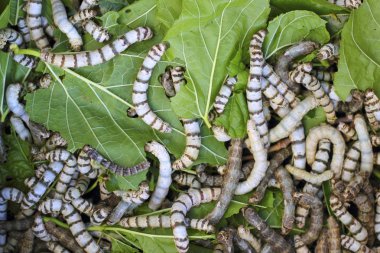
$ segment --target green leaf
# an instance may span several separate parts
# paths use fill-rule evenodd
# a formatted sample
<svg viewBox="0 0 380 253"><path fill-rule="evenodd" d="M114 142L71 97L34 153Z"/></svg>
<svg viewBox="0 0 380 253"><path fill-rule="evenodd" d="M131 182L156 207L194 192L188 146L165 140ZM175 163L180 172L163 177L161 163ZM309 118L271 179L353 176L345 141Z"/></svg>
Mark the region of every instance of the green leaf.
<svg viewBox="0 0 380 253"><path fill-rule="evenodd" d="M213 102L227 74L227 67L239 48L243 48L243 52L247 51L249 41L253 33L265 25L269 11L268 0L262 0L253 1L239 0L233 1L221 0L203 1L199 0L183 1L183 10L179 18L169 30L165 38L171 45L167 55L170 61L176 60L179 64L183 63L186 68L186 74L187 84L172 100L172 107L177 115L186 118L202 118L208 126L210 126L207 117Z"/></svg>
<svg viewBox="0 0 380 253"><path fill-rule="evenodd" d="M306 135L307 133L308 135L309 130L314 127L317 126L326 121L326 116L324 111L322 107L317 107L317 108L309 112L302 120Z"/></svg>
<svg viewBox="0 0 380 253"><path fill-rule="evenodd" d="M115 11L109 11L98 19L102 21L102 25L105 29L109 30L115 26L118 25L118 22L117 22L120 16L120 13Z"/></svg>
<svg viewBox="0 0 380 253"><path fill-rule="evenodd" d="M315 14L324 15L334 13L344 13L349 11L347 9L328 2L329 1L323 0L271 0L270 2L271 6L275 7L277 11L283 13L288 12L294 10L306 10L311 11L317 13Z"/></svg>
<svg viewBox="0 0 380 253"><path fill-rule="evenodd" d="M107 189L110 191L121 190L125 191L130 190L137 190L140 183L146 179L147 170L146 170L135 175L126 177L120 176L118 176L114 174L111 175L109 180L106 183Z"/></svg>
<svg viewBox="0 0 380 253"><path fill-rule="evenodd" d="M340 57L338 64L338 71L334 76L334 84L337 94L344 100L349 94L351 89L357 88L363 90L369 88L373 88L378 96L380 96L380 56L379 52L380 48L380 22L378 17L380 16L380 2L375 0L369 0L363 2L360 8L353 11L342 32L342 38L339 51ZM365 29L362 28L365 23Z"/></svg>
<svg viewBox="0 0 380 253"><path fill-rule="evenodd" d="M327 30L330 32L331 36L332 37L333 37L339 34L343 28L345 24L348 20L350 15L348 14L331 14L327 15L323 15L320 17L327 21Z"/></svg>
<svg viewBox="0 0 380 253"><path fill-rule="evenodd" d="M158 0L157 3L157 19L161 24L161 31L165 31L169 30L169 29L178 18L182 10L182 0Z"/></svg>
<svg viewBox="0 0 380 253"><path fill-rule="evenodd" d="M2 12L0 16L0 29L7 27L8 21L9 23L10 13L10 5L7 5L5 9Z"/></svg>
<svg viewBox="0 0 380 253"><path fill-rule="evenodd" d="M281 227L282 223L282 217L284 208L282 192L278 190L273 189L268 189L263 199L259 204L260 206L264 206L266 208L260 208L258 213L268 224L269 226L274 227Z"/></svg>
<svg viewBox="0 0 380 253"><path fill-rule="evenodd" d="M235 76L246 68L244 64L242 62L242 52L243 54L241 47L237 52L234 57L231 61L229 65L227 67L228 72L228 76Z"/></svg>
<svg viewBox="0 0 380 253"><path fill-rule="evenodd" d="M110 11L116 11L121 9L128 5L128 1L124 0L99 0L99 5L101 12L105 14Z"/></svg>
<svg viewBox="0 0 380 253"><path fill-rule="evenodd" d="M21 0L12 0L10 3L10 12L9 23L14 26L17 25L17 21L19 18L23 14L22 7L23 1Z"/></svg>
<svg viewBox="0 0 380 253"><path fill-rule="evenodd" d="M222 115L215 120L216 124L225 127L229 135L233 138L244 138L247 132L246 128L248 117L248 111L246 99L243 92L238 93L234 93L230 98L228 102Z"/></svg>
<svg viewBox="0 0 380 253"><path fill-rule="evenodd" d="M264 41L263 50L265 58L269 58L281 50L298 42L304 40L311 40L321 44L328 42L330 38L329 34L325 26L326 22L313 12L307 11L292 11L285 14L283 14L270 21L267 29L268 33Z"/></svg>

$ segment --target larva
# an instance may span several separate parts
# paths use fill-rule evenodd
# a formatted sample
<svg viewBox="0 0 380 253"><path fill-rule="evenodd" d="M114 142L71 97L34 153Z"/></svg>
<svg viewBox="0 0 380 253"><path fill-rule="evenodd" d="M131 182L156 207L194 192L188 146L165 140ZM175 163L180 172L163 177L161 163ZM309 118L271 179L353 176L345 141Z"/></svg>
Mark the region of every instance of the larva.
<svg viewBox="0 0 380 253"><path fill-rule="evenodd" d="M71 202L73 200L78 198L84 194L87 189L90 182L90 180L89 178L82 175L81 175L76 184L75 187L72 187L68 188L66 192L64 198L63 196L63 201L67 202Z"/></svg>
<svg viewBox="0 0 380 253"><path fill-rule="evenodd" d="M178 66L171 69L170 70L173 83L176 94L177 93L180 91L182 85L183 86L186 82L186 80L184 76L185 68L181 67L182 66Z"/></svg>
<svg viewBox="0 0 380 253"><path fill-rule="evenodd" d="M329 71L323 70L313 69L310 73L318 79L318 80L326 82L330 82L333 81L334 73Z"/></svg>
<svg viewBox="0 0 380 253"><path fill-rule="evenodd" d="M35 238L33 232L31 228L28 228L23 234L23 236L19 242L20 251L18 252L23 253L30 253L33 251L34 241L35 241L34 238Z"/></svg>
<svg viewBox="0 0 380 253"><path fill-rule="evenodd" d="M128 202L124 200L121 200L114 209L113 209L108 218L107 224L114 224L120 221L120 220L127 211L131 204L131 203Z"/></svg>
<svg viewBox="0 0 380 253"><path fill-rule="evenodd" d="M189 189L189 191L180 195L173 204L171 208L170 219L171 225L173 230L174 240L176 247L179 252L187 252L189 247L189 239L187 233L185 221L187 212L193 207L205 203L216 200L219 198L221 192L221 188L203 188L199 189Z"/></svg>
<svg viewBox="0 0 380 253"><path fill-rule="evenodd" d="M39 214L37 214L34 219L34 222L32 228L34 235L41 240L47 242L52 240L53 239L50 233L47 232L46 228L41 215Z"/></svg>
<svg viewBox="0 0 380 253"><path fill-rule="evenodd" d="M21 118L24 122L28 124L29 120L29 116L25 110L24 105L20 103L19 98L20 98L20 94L22 90L22 86L19 82L15 84L10 84L7 88L5 96L9 110L17 117Z"/></svg>
<svg viewBox="0 0 380 253"><path fill-rule="evenodd" d="M32 140L31 134L30 133L28 129L24 124L24 123L21 118L12 115L10 119L10 121L15 131L21 140L31 142Z"/></svg>
<svg viewBox="0 0 380 253"><path fill-rule="evenodd" d="M63 203L62 200L51 199L43 202L39 207L39 211L45 214L53 212L60 212L63 216L69 226L69 228L74 237L77 242L85 251L89 253L94 252L103 252L98 245L87 231L85 225L82 220L80 215L77 212L72 205L67 203Z"/></svg>
<svg viewBox="0 0 380 253"><path fill-rule="evenodd" d="M263 198L268 185L269 180L271 179L274 172L291 154L290 148L286 148L275 153L271 160L270 159L269 165L264 177L263 178L257 187L251 198L249 199L249 203L256 204L260 202Z"/></svg>
<svg viewBox="0 0 380 253"><path fill-rule="evenodd" d="M73 207L81 213L82 213L90 217L93 214L94 210L94 205L89 201L81 197L79 197L77 198L72 200L70 203Z"/></svg>
<svg viewBox="0 0 380 253"><path fill-rule="evenodd" d="M337 127L338 130L344 134L346 141L355 140L357 140L357 135L355 130L349 125L343 122L340 122Z"/></svg>
<svg viewBox="0 0 380 253"><path fill-rule="evenodd" d="M31 39L30 36L30 32L28 27L24 18L19 18L17 24L18 27L21 34L22 34L24 42L28 43L28 41L29 43Z"/></svg>
<svg viewBox="0 0 380 253"><path fill-rule="evenodd" d="M345 142L342 136L338 130L328 125L323 125L321 126L315 127L310 130L308 135L306 139L306 158L309 165L311 165L315 160L315 156L318 144L320 140L324 139L328 139L333 145L333 151L332 158L330 166L331 170L334 174L334 178L340 178L343 165L345 149Z"/></svg>
<svg viewBox="0 0 380 253"><path fill-rule="evenodd" d="M221 230L217 235L217 239L218 243L217 245L220 250L224 253L233 253L234 251L233 239L233 235L229 232L231 231ZM218 245L222 245L220 246L218 246ZM218 252L217 250L216 252ZM214 251L215 253L215 250Z"/></svg>
<svg viewBox="0 0 380 253"><path fill-rule="evenodd" d="M27 178L24 180L24 184L29 188L31 188L38 182L38 178L36 177L29 177L31 178Z"/></svg>
<svg viewBox="0 0 380 253"><path fill-rule="evenodd" d="M330 253L329 248L328 241L327 243L328 237L327 230L325 229L323 229L317 241L317 242L314 253ZM336 253L340 253L340 251L338 252L333 252ZM340 247L340 242L339 245ZM340 237L339 238L340 240Z"/></svg>
<svg viewBox="0 0 380 253"><path fill-rule="evenodd" d="M252 246L245 240L240 237L237 233L237 230L234 228L229 227L224 229L226 231L231 235L233 239L233 243L239 248L240 252L248 253L252 253L256 252Z"/></svg>
<svg viewBox="0 0 380 253"><path fill-rule="evenodd" d="M333 43L329 43L327 44L326 44L320 48L318 54L317 53L317 58L320 60L329 60L333 59L339 55L339 47L337 44Z"/></svg>
<svg viewBox="0 0 380 253"><path fill-rule="evenodd" d="M261 89L266 98L268 98L272 107L275 105L274 110L277 108L281 108L289 106L287 101L282 94L279 93L279 92L274 85L271 84L266 78L262 77L261 76L260 82L261 80Z"/></svg>
<svg viewBox="0 0 380 253"><path fill-rule="evenodd" d="M345 157L341 178L344 182L348 183L352 181L352 179L354 176L360 156L360 145L359 141L355 141L352 145L350 149L348 151Z"/></svg>
<svg viewBox="0 0 380 253"><path fill-rule="evenodd" d="M201 171L197 172L197 173L200 184L201 182L203 186L216 187L221 187L223 184L223 176L221 175L210 175L203 171Z"/></svg>
<svg viewBox="0 0 380 253"><path fill-rule="evenodd" d="M301 240L301 236L299 235L295 235L294 238L294 245L296 252L297 253L310 253L310 251L303 241Z"/></svg>
<svg viewBox="0 0 380 253"><path fill-rule="evenodd" d="M230 96L231 96L233 88L237 81L237 78L235 77L230 77L226 79L226 80L219 91L219 92L215 99L214 106L215 109L217 113L221 114L224 110L226 105L228 102Z"/></svg>
<svg viewBox="0 0 380 253"><path fill-rule="evenodd" d="M314 97L310 96L303 100L292 110L282 119L278 125L271 129L269 134L270 142L274 143L280 140L289 136L296 128L299 123L306 114L313 109L318 106L317 100Z"/></svg>
<svg viewBox="0 0 380 253"><path fill-rule="evenodd" d="M336 220L333 216L330 216L327 220L327 224L328 228L327 233L328 234L327 239L329 249L331 253L340 253L341 251L341 241L340 226Z"/></svg>
<svg viewBox="0 0 380 253"><path fill-rule="evenodd" d="M293 199L293 195L295 190L293 185L293 181L289 173L281 166L275 171L275 176L276 180L279 184L282 192L283 193L284 203L284 211L282 221L282 234L287 234L292 230L295 219L295 204Z"/></svg>
<svg viewBox="0 0 380 253"><path fill-rule="evenodd" d="M26 10L27 15L26 16L26 22L30 32L31 39L35 42L37 47L42 50L49 48L50 48L49 42L44 32L42 24L42 19L41 15L42 11L42 0L29 0L26 5L27 9Z"/></svg>
<svg viewBox="0 0 380 253"><path fill-rule="evenodd" d="M112 210L112 208L107 206L102 206L104 207L97 208L92 214L90 218L91 223L95 225L100 225L104 222L103 221L107 219L110 214Z"/></svg>
<svg viewBox="0 0 380 253"><path fill-rule="evenodd" d="M286 165L286 169L294 176L302 179L311 184L317 185L321 185L324 181L327 181L331 179L334 175L332 171L328 170L321 173L317 175L295 167L291 165Z"/></svg>
<svg viewBox="0 0 380 253"><path fill-rule="evenodd" d="M371 142L367 127L365 120L363 116L359 114L356 114L354 120L355 129L356 131L358 136L358 140L360 144L361 158L360 167L360 171L366 172L370 175L372 173L373 167L373 154Z"/></svg>
<svg viewBox="0 0 380 253"><path fill-rule="evenodd" d="M77 68L87 66L92 66L103 63L113 58L122 52L134 43L146 40L151 38L153 34L150 28L140 27L135 29L128 32L111 43L106 45L99 49L91 51L77 53L67 54L63 54L55 53L48 51L42 51L40 56L41 60L47 63L63 68Z"/></svg>
<svg viewBox="0 0 380 253"><path fill-rule="evenodd" d="M101 43L110 39L110 36L107 30L104 28L95 23L93 20L86 20L82 22L82 26L84 30L90 34L96 41Z"/></svg>
<svg viewBox="0 0 380 253"><path fill-rule="evenodd" d="M227 171L224 176L223 185L221 188L221 193L217 202L213 210L207 215L206 219L208 219L211 224L217 224L223 216L227 209L231 201L240 178L242 162L243 139L232 139L228 152Z"/></svg>
<svg viewBox="0 0 380 253"><path fill-rule="evenodd" d="M249 114L250 114L250 119L254 121L257 128L263 141L265 147L268 148L269 147L268 134L268 128L266 120L263 111L263 106L261 86L261 76L263 71L262 68L264 61L263 55L261 47L267 32L266 30L261 30L254 34L250 43L249 51L250 55L250 63L249 78L246 90L246 94Z"/></svg>
<svg viewBox="0 0 380 253"><path fill-rule="evenodd" d="M49 24L47 18L43 16L41 16L41 23L43 30L49 37L53 38L54 36L54 30L53 26Z"/></svg>
<svg viewBox="0 0 380 253"><path fill-rule="evenodd" d="M45 244L47 245L49 250L54 253L67 253L71 252L69 251L59 243L58 242L50 241Z"/></svg>
<svg viewBox="0 0 380 253"><path fill-rule="evenodd" d="M244 227L245 226L240 225L237 230L237 235L238 233L239 237L245 240L253 247L256 252L260 252L261 250L261 243L257 238L253 236L249 229Z"/></svg>
<svg viewBox="0 0 380 253"><path fill-rule="evenodd" d="M349 8L355 8L355 9L359 7L362 4L362 0L329 0L330 3L333 3L339 6L341 6Z"/></svg>
<svg viewBox="0 0 380 253"><path fill-rule="evenodd" d="M22 232L18 231L10 231L8 234L8 238L7 242L4 247L4 252L19 252L20 248L17 246L19 246L19 242L22 240L23 234Z"/></svg>
<svg viewBox="0 0 380 253"><path fill-rule="evenodd" d="M58 132L54 132L49 138L45 144L45 146L43 150L43 152L50 151L55 149L58 147L65 147L67 146L67 142Z"/></svg>
<svg viewBox="0 0 380 253"><path fill-rule="evenodd" d="M376 135L371 135L371 142L372 146L377 147L379 147L380 145L380 136Z"/></svg>
<svg viewBox="0 0 380 253"><path fill-rule="evenodd" d="M122 176L128 176L136 174L149 168L150 164L147 160L134 166L130 167L123 167L116 164L102 156L97 150L88 145L85 145L82 150L93 160L104 167L117 175Z"/></svg>
<svg viewBox="0 0 380 253"><path fill-rule="evenodd" d="M71 46L74 51L78 51L80 50L83 43L81 36L71 22L68 20L67 15L65 8L65 7L61 1L62 0L51 0L52 9L53 13L53 17L55 25L64 33L65 33L69 40L69 42Z"/></svg>
<svg viewBox="0 0 380 253"><path fill-rule="evenodd" d="M73 24L75 24L82 21L90 19L96 16L97 14L96 10L90 9L84 9L79 11L75 14L69 18L69 21Z"/></svg>
<svg viewBox="0 0 380 253"><path fill-rule="evenodd" d="M248 136L250 140L251 146L251 153L253 154L255 162L252 170L250 174L246 180L238 184L235 191L235 195L241 195L249 192L258 186L260 182L264 177L266 173L269 163L267 159L267 150L264 146L263 141L256 127L254 122L250 119L247 123Z"/></svg>
<svg viewBox="0 0 380 253"><path fill-rule="evenodd" d="M98 5L98 0L83 0L80 6L79 10L89 9L97 5Z"/></svg>
<svg viewBox="0 0 380 253"><path fill-rule="evenodd" d="M374 153L374 164L376 165L380 165L380 153L378 152L376 153Z"/></svg>
<svg viewBox="0 0 380 253"><path fill-rule="evenodd" d="M52 80L51 76L47 73L45 74L43 74L41 78L36 82L28 82L27 85L28 92L32 92L36 91L36 90L41 88L42 89L47 89L50 85L52 81Z"/></svg>
<svg viewBox="0 0 380 253"><path fill-rule="evenodd" d="M358 220L353 217L346 209L346 208L343 204L335 195L331 195L330 198L330 203L331 209L334 213L336 217L340 220L353 235L353 237L361 243L364 244L367 242L368 238L368 233L367 231Z"/></svg>
<svg viewBox="0 0 380 253"><path fill-rule="evenodd" d="M326 115L327 123L334 124L337 118L336 117L335 110L330 98L326 94L317 78L310 74L313 66L309 63L305 63L300 65L294 70L289 73L289 77L292 81L303 84L306 88L312 92L318 102L322 107Z"/></svg>
<svg viewBox="0 0 380 253"><path fill-rule="evenodd" d="M170 222L170 216L160 215L152 215L148 216L136 216L132 217L122 218L118 224L124 227L129 228L169 228L171 227Z"/></svg>
<svg viewBox="0 0 380 253"><path fill-rule="evenodd" d="M197 176L187 173L179 171L176 171L173 176L173 180L178 184L182 186L187 186L191 188L201 188L201 184Z"/></svg>
<svg viewBox="0 0 380 253"><path fill-rule="evenodd" d="M196 230L203 231L210 234L215 232L215 228L210 222L208 219L190 219L188 223L189 223L189 227Z"/></svg>
<svg viewBox="0 0 380 253"><path fill-rule="evenodd" d="M270 253L274 252L271 246L267 243L263 246L263 247L261 251L259 252L262 253ZM295 252L294 250L293 252Z"/></svg>
<svg viewBox="0 0 380 253"><path fill-rule="evenodd" d="M347 201L351 201L354 200L359 193L362 188L367 182L368 185L368 181L369 175L365 172L360 172L355 175L355 176L348 184L345 189L343 193L344 200L347 202Z"/></svg>
<svg viewBox="0 0 380 253"><path fill-rule="evenodd" d="M268 151L270 153L276 152L286 148L291 144L291 142L289 138L285 138L287 139L283 139L272 145L270 147Z"/></svg>
<svg viewBox="0 0 380 253"><path fill-rule="evenodd" d="M259 234L262 239L270 245L274 252L294 252L294 250L290 244L280 235L274 230L268 226L268 224L263 220L261 218L253 209L249 207L246 207L241 209L241 211L244 217L249 224L253 225Z"/></svg>
<svg viewBox="0 0 380 253"><path fill-rule="evenodd" d="M201 144L200 126L198 121L195 119L182 119L181 121L183 122L185 134L186 134L186 146L183 155L175 161L173 162L172 167L175 170L179 170L190 167L198 157Z"/></svg>
<svg viewBox="0 0 380 253"><path fill-rule="evenodd" d="M346 235L341 235L341 243L342 247L351 251L352 252L358 252L361 246L361 243L360 243L356 240L353 238Z"/></svg>
<svg viewBox="0 0 380 253"><path fill-rule="evenodd" d="M226 131L225 127L213 125L212 128L212 132L214 133L214 137L219 141L222 142L226 142L230 140L231 140L231 138Z"/></svg>
<svg viewBox="0 0 380 253"><path fill-rule="evenodd" d="M0 221L0 226L2 230L9 231L21 231L30 228L33 223L33 218L29 217L27 218L25 218L8 221Z"/></svg>
<svg viewBox="0 0 380 253"><path fill-rule="evenodd" d="M103 181L99 183L100 198L101 200L105 200L111 197L112 196L112 192L109 192L106 187L106 183L107 182Z"/></svg>
<svg viewBox="0 0 380 253"><path fill-rule="evenodd" d="M88 177L89 178L96 178L98 175L99 171L94 169L91 165L91 160L89 156L85 150L83 149L79 152L78 159L77 158L78 169L80 172L82 174Z"/></svg>
<svg viewBox="0 0 380 253"><path fill-rule="evenodd" d="M379 241L380 239L380 192L376 192L376 205L375 222L375 228L374 226L376 236Z"/></svg>
<svg viewBox="0 0 380 253"><path fill-rule="evenodd" d="M371 127L374 131L376 131L380 129L380 101L378 97L376 95L373 89L368 89L365 91L364 100L364 104L366 115Z"/></svg>
<svg viewBox="0 0 380 253"><path fill-rule="evenodd" d="M171 75L171 68L173 67L170 67L166 68L164 73L159 76L159 81L163 87L166 95L168 97L172 97L176 95L176 92L174 88L173 81Z"/></svg>
<svg viewBox="0 0 380 253"><path fill-rule="evenodd" d="M152 153L158 159L160 164L159 167L159 175L155 189L151 197L148 205L151 210L157 210L161 205L163 201L168 193L172 180L171 175L172 169L171 167L170 156L165 148L166 147L155 141L145 144L145 151Z"/></svg>
<svg viewBox="0 0 380 253"><path fill-rule="evenodd" d="M355 113L361 111L363 107L363 94L360 90L354 89L350 91L352 99L352 100L348 102L338 101L339 102L335 105L336 111L341 112L343 112L349 114Z"/></svg>
<svg viewBox="0 0 380 253"><path fill-rule="evenodd" d="M368 240L367 245L372 246L375 240L375 232L374 228L375 214L374 209L372 203L368 197L367 194L361 193L359 193L357 197L353 200L358 209L358 219L367 230L368 234Z"/></svg>

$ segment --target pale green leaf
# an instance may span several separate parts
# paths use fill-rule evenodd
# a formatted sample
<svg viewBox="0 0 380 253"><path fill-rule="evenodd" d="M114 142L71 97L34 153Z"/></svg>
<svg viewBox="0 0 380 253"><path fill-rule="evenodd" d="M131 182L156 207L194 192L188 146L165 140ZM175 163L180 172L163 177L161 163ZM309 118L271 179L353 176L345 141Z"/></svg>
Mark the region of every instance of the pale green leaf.
<svg viewBox="0 0 380 253"><path fill-rule="evenodd" d="M23 0L12 0L10 3L10 12L9 23L14 26L17 25L17 22L21 15L22 17L23 13L23 12L21 7L23 3Z"/></svg>
<svg viewBox="0 0 380 253"><path fill-rule="evenodd" d="M317 126L326 121L326 116L324 111L322 107L317 107L317 108L309 112L302 120L306 135L307 133L308 135L309 130L314 127Z"/></svg>
<svg viewBox="0 0 380 253"><path fill-rule="evenodd" d="M0 19L0 29L7 27L8 21L9 23L10 11L10 5L7 5L3 11L1 12Z"/></svg>
<svg viewBox="0 0 380 253"><path fill-rule="evenodd" d="M161 30L163 31L167 31L173 24L178 18L182 10L182 0L158 0L157 3L157 19L161 24Z"/></svg>
<svg viewBox="0 0 380 253"><path fill-rule="evenodd" d="M128 1L124 0L99 0L99 5L101 12L105 14L110 11L121 10L119 9L123 8L128 5Z"/></svg>

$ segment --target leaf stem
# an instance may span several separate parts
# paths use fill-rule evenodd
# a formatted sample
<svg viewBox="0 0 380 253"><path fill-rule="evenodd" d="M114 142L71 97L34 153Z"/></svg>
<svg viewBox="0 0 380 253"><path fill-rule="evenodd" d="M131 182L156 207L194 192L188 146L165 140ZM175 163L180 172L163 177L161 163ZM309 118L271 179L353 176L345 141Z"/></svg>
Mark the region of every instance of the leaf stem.
<svg viewBox="0 0 380 253"><path fill-rule="evenodd" d="M46 217L48 216L44 217L43 216L43 221L45 222L49 222L49 221L54 223L63 228L68 229L69 229L69 226L65 223L57 219L52 217Z"/></svg>
<svg viewBox="0 0 380 253"><path fill-rule="evenodd" d="M31 49L20 49L17 44L12 44L11 43L10 48L15 54L32 55L30 56L40 57L41 52Z"/></svg>
<svg viewBox="0 0 380 253"><path fill-rule="evenodd" d="M1 115L1 122L5 122L5 120L9 112L9 108L7 108L7 110L3 113L5 114Z"/></svg>
<svg viewBox="0 0 380 253"><path fill-rule="evenodd" d="M211 124L208 119L208 115L206 114L207 115L203 117L204 122L208 128L211 128Z"/></svg>
<svg viewBox="0 0 380 253"><path fill-rule="evenodd" d="M103 180L103 177L101 176L99 176L96 180L91 186L85 193L86 194L90 192L95 189L101 180Z"/></svg>

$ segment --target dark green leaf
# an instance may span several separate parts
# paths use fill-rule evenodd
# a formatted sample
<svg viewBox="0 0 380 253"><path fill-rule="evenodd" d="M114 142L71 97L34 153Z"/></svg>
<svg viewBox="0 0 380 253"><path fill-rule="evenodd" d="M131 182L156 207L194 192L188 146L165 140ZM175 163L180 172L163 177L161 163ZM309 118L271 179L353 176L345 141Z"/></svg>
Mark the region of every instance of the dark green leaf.
<svg viewBox="0 0 380 253"><path fill-rule="evenodd" d="M12 0L10 3L10 12L9 23L14 26L17 25L17 22L21 15L22 17L23 13L23 12L21 7L23 3L23 1L21 0Z"/></svg>
<svg viewBox="0 0 380 253"><path fill-rule="evenodd" d="M308 135L309 130L314 127L317 126L326 121L326 116L324 111L322 107L317 107L317 108L309 112L302 120L306 135L307 133Z"/></svg>
<svg viewBox="0 0 380 253"><path fill-rule="evenodd" d="M277 14L288 12L294 10L306 10L315 12L316 14L323 15L334 13L345 13L349 11L346 8L340 7L325 0L270 0L271 6L272 6L276 8L276 13L279 13Z"/></svg>
<svg viewBox="0 0 380 253"><path fill-rule="evenodd" d="M147 171L144 171L132 176L123 177L112 174L110 177L110 181L109 179L106 184L109 191L119 190L123 190L126 191L131 189L133 190L137 190L140 183L141 182L145 180L146 178Z"/></svg>
<svg viewBox="0 0 380 253"><path fill-rule="evenodd" d="M282 218L284 206L283 205L283 198L282 193L278 190L274 190L271 189L267 190L263 200L258 204L266 208L260 208L258 214L272 227L281 227L282 223Z"/></svg>
<svg viewBox="0 0 380 253"><path fill-rule="evenodd" d="M7 27L8 21L9 23L10 13L10 5L7 5L3 11L1 12L0 19L0 29Z"/></svg>

